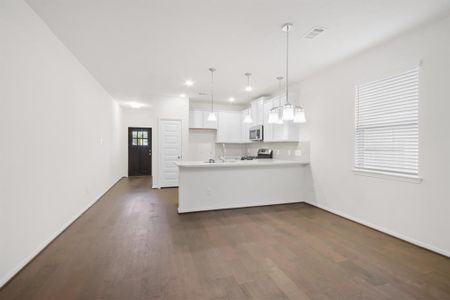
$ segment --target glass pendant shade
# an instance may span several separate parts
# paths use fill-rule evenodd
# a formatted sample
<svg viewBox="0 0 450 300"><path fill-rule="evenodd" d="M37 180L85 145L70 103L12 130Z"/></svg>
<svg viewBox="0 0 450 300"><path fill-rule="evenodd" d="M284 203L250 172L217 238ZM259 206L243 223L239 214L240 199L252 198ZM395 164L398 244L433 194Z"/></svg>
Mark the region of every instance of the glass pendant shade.
<svg viewBox="0 0 450 300"><path fill-rule="evenodd" d="M305 123L306 121L305 113L303 108L296 108L295 110L295 114L293 122L296 123Z"/></svg>
<svg viewBox="0 0 450 300"><path fill-rule="evenodd" d="M290 121L294 120L294 106L290 104L287 104L283 106L282 116L282 120L285 121Z"/></svg>
<svg viewBox="0 0 450 300"><path fill-rule="evenodd" d="M279 114L277 110L271 110L269 113L268 119L268 123L271 124L278 124L279 120Z"/></svg>
<svg viewBox="0 0 450 300"><path fill-rule="evenodd" d="M278 115L278 118L275 124L281 125L284 124L283 120L279 117L279 113Z"/></svg>
<svg viewBox="0 0 450 300"><path fill-rule="evenodd" d="M214 112L210 112L207 118L207 121L217 121L217 118L215 113Z"/></svg>
<svg viewBox="0 0 450 300"><path fill-rule="evenodd" d="M253 122L253 121L250 114L247 114L244 118L243 123L244 123L248 124Z"/></svg>

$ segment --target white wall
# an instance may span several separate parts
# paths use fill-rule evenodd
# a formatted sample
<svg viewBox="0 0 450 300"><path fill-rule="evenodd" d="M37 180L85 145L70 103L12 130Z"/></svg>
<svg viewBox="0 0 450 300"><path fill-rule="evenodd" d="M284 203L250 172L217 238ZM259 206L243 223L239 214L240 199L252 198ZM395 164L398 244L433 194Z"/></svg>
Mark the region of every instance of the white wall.
<svg viewBox="0 0 450 300"><path fill-rule="evenodd" d="M214 111L241 111L247 108L248 108L249 105L242 104L238 103L215 103L214 106ZM208 102L190 101L190 110L194 110L209 111L211 110L211 104L212 103Z"/></svg>
<svg viewBox="0 0 450 300"><path fill-rule="evenodd" d="M188 156L186 160L193 161L205 161L212 157L212 158L216 157L216 130L204 129L189 129L189 147Z"/></svg>
<svg viewBox="0 0 450 300"><path fill-rule="evenodd" d="M0 6L0 164L0 287L58 234L114 184L123 173L119 164L119 129L121 116L120 107L75 58L59 41L47 27L22 0L2 0Z"/></svg>
<svg viewBox="0 0 450 300"><path fill-rule="evenodd" d="M156 97L146 99L146 102L151 103L150 107L135 109L124 106L122 107L123 115L123 122L121 130L122 147L121 148L121 164L124 171L123 175L127 177L128 169L128 127L148 127L152 128L152 167L153 187L159 187L159 168L158 120L166 118L182 119L182 149L183 157L188 157L189 139L189 100L184 98Z"/></svg>
<svg viewBox="0 0 450 300"><path fill-rule="evenodd" d="M311 203L447 255L450 255L450 183L450 120L448 116L450 109L450 17L448 17L406 34L312 76L301 84L301 98L307 113L308 122L303 130L304 138L311 141L311 156L316 198ZM418 65L423 60L420 76L420 174L424 180L420 184L356 175L352 172L353 158L354 104L354 87L356 83L369 81L392 75Z"/></svg>

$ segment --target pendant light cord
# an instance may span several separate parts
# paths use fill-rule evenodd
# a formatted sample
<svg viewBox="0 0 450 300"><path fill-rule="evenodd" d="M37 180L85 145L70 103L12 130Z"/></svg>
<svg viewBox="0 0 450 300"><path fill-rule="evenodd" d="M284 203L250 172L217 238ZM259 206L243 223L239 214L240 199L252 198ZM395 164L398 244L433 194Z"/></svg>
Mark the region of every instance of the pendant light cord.
<svg viewBox="0 0 450 300"><path fill-rule="evenodd" d="M251 87L250 83L250 79L251 73L246 73L244 74L247 78L247 87ZM250 105L250 89L247 93L247 100ZM250 108L248 111L248 115L250 116L251 115Z"/></svg>
<svg viewBox="0 0 450 300"><path fill-rule="evenodd" d="M250 87L250 75L247 75L247 87ZM248 91L247 95L247 99L249 103L250 101L250 91Z"/></svg>
<svg viewBox="0 0 450 300"><path fill-rule="evenodd" d="M289 35L290 27L291 26L287 25L286 32L286 77L285 75L286 81L286 104L290 104L288 96L289 96L289 61Z"/></svg>
<svg viewBox="0 0 450 300"><path fill-rule="evenodd" d="M281 107L282 89L282 82L283 78L281 77L276 78L279 80L279 88L280 92L279 103L278 107Z"/></svg>
<svg viewBox="0 0 450 300"><path fill-rule="evenodd" d="M208 69L210 70L211 74L211 112L214 112L214 73L215 69L213 68Z"/></svg>
<svg viewBox="0 0 450 300"><path fill-rule="evenodd" d="M214 95L214 90L213 86L214 78L213 72L211 72L211 111L213 112Z"/></svg>
<svg viewBox="0 0 450 300"><path fill-rule="evenodd" d="M281 100L283 92L282 81L284 78L282 76L278 76L277 78L276 76L276 79L278 82L279 97L278 98L278 106L271 108L274 109L280 109L282 107L281 102Z"/></svg>

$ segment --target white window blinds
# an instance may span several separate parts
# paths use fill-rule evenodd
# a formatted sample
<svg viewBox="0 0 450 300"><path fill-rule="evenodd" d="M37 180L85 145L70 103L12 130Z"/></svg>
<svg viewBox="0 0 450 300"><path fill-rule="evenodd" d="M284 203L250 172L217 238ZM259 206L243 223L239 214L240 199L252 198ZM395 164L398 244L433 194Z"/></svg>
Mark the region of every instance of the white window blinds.
<svg viewBox="0 0 450 300"><path fill-rule="evenodd" d="M418 176L418 147L419 133L418 129L419 87L419 66L409 71L384 79L359 85L356 88L356 106L355 157L354 166L356 170L389 173L393 175Z"/></svg>

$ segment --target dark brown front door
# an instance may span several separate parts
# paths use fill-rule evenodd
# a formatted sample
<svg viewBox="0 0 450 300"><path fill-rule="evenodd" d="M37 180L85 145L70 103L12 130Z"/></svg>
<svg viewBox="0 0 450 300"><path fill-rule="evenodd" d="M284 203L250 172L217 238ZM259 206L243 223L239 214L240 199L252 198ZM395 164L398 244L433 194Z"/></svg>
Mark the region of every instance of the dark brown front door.
<svg viewBox="0 0 450 300"><path fill-rule="evenodd" d="M137 176L152 175L152 133L151 128L128 128L128 176Z"/></svg>

